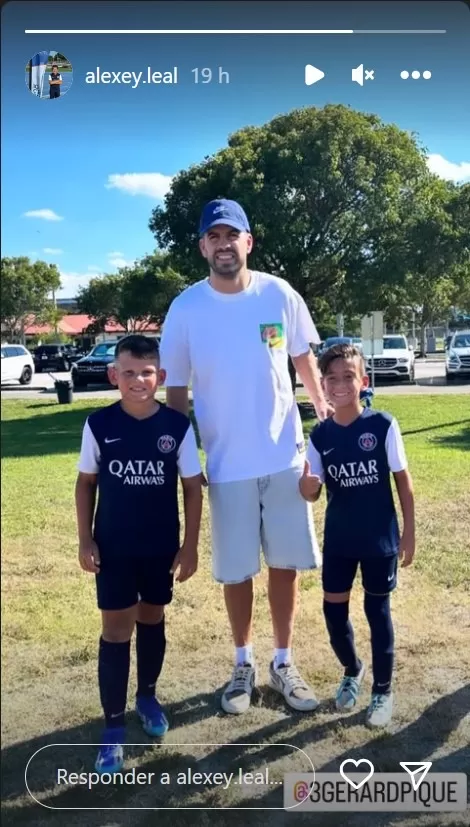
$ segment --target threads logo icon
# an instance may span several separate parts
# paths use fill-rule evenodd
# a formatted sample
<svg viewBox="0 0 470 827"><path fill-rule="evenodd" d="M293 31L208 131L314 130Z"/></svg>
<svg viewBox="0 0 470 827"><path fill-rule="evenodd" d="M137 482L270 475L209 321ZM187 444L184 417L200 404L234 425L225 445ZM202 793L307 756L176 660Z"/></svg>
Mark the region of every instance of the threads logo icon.
<svg viewBox="0 0 470 827"><path fill-rule="evenodd" d="M297 781L294 786L294 797L295 801L299 802L304 800L309 797L310 787L307 781Z"/></svg>

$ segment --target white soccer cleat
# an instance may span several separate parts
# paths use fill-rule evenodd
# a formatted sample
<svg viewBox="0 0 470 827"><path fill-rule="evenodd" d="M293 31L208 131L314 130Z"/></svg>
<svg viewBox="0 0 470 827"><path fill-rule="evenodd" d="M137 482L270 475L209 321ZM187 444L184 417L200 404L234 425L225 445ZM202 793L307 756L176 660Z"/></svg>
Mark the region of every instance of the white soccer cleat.
<svg viewBox="0 0 470 827"><path fill-rule="evenodd" d="M393 711L393 693L387 694L376 694L378 693L372 695L371 701L366 714L366 725L372 728L384 728L390 723Z"/></svg>

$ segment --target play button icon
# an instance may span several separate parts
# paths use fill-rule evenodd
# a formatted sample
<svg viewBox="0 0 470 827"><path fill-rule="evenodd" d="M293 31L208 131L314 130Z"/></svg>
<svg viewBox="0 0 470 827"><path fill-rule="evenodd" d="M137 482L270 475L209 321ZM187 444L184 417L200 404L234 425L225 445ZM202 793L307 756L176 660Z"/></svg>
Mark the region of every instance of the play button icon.
<svg viewBox="0 0 470 827"><path fill-rule="evenodd" d="M305 85L311 85L321 80L326 75L323 71L312 65L309 64L305 66Z"/></svg>

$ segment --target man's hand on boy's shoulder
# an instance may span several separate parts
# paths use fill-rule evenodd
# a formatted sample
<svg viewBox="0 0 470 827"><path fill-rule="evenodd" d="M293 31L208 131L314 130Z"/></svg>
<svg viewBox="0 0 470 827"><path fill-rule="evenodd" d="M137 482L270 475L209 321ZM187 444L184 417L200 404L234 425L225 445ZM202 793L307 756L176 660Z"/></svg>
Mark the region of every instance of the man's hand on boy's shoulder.
<svg viewBox="0 0 470 827"><path fill-rule="evenodd" d="M415 538L412 534L404 532L400 540L399 555L399 559L401 562L403 568L411 565L413 561L415 553Z"/></svg>
<svg viewBox="0 0 470 827"><path fill-rule="evenodd" d="M323 402L315 404L315 410L319 423L323 422L334 415L335 411L334 407L325 399Z"/></svg>
<svg viewBox="0 0 470 827"><path fill-rule="evenodd" d="M96 574L100 572L100 555L98 547L95 541L92 539L85 543L79 543L79 562L81 567L84 571Z"/></svg>
<svg viewBox="0 0 470 827"><path fill-rule="evenodd" d="M194 575L198 566L198 553L197 548L183 544L180 549L175 558L170 572L174 575L179 568L176 578L176 582L184 582Z"/></svg>
<svg viewBox="0 0 470 827"><path fill-rule="evenodd" d="M300 491L305 500L310 501L315 501L317 498L322 485L322 479L317 475L311 474L310 462L306 459L302 476L300 479L299 484Z"/></svg>

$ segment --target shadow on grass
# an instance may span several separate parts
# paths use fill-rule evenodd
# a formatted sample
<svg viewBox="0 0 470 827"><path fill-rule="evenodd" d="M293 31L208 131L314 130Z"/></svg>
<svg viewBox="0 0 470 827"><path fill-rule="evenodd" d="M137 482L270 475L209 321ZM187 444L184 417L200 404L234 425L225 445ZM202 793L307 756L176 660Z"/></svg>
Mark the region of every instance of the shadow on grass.
<svg viewBox="0 0 470 827"><path fill-rule="evenodd" d="M327 773L338 772L341 764L344 760L366 758L372 762L376 772L399 772L400 761L420 761L431 755L445 745L449 737L467 715L470 707L470 683L447 695L442 697L432 704L413 722L396 733L380 733L366 743L338 755L331 761L319 766L315 762L315 756L311 756L317 772ZM467 772L470 765L470 746L465 746L448 755L433 760L432 772ZM299 821L324 827L344 827L339 815L325 813L318 817L312 813L298 816ZM378 813L362 814L349 813L347 817L348 827L368 827L382 823ZM305 731L294 736L289 742L294 746L307 749L312 736L311 731ZM390 825L403 818L403 813L387 814L385 824ZM274 794L270 792L259 802L260 806L269 806ZM349 717L342 721L351 721Z"/></svg>
<svg viewBox="0 0 470 827"><path fill-rule="evenodd" d="M305 750L313 760L317 772L338 772L340 764L347 758L359 759L365 757L372 761L377 772L400 772L399 761L424 760L443 747L466 715L470 706L470 684L440 698L426 709L410 724L397 732L375 735L366 743L340 754L320 767L315 759L315 745L331 734L338 745L345 729L363 725L364 711L316 724L315 714L305 717L295 714L235 739L230 747L220 746L198 761L186 744L181 744L178 752L149 743L149 747L128 748L130 758L146 757L144 763L136 770L155 773L158 779L162 772L176 773L186 771L235 773L263 771L273 760L282 757L282 743ZM34 791L44 796L41 800L50 807L70 808L91 806L108 807L135 807L133 811L115 811L110 819L102 811L68 812L64 821L64 811L44 810L24 796L24 770L27 760L43 745L56 743L67 744L97 742L99 738L101 723L95 720L85 726L54 732L46 736L6 747L3 754L3 800L6 805L4 822L15 826L42 823L41 817L54 825L68 824L72 827L137 824L142 827L155 824L155 813L147 811L138 812L139 807L173 806L176 811L159 810L158 824L167 827L217 824L223 827L241 822L245 825L279 827L286 824L287 815L282 809L282 790L277 788L255 799L237 798L231 806L263 808L253 812L245 810L241 813L219 811L214 818L191 811L182 812L181 807L218 806L214 792L204 799L197 799L194 787L186 786L165 790L157 783L158 790L133 784L113 791L108 788L91 793L83 789L67 789L55 795L47 795L53 784L59 761L45 750L43 762L34 773ZM168 708L172 718L171 737L180 726L215 715L214 695L200 694ZM433 772L463 772L470 766L470 747L463 747L433 761ZM374 827L400 822L404 814L348 813L347 827ZM317 827L343 827L346 822L343 813L297 813L296 823ZM91 770L96 748L90 746L65 764L69 771ZM128 742L147 741L136 721L131 721ZM300 717L306 723L301 731L292 732ZM305 771L303 764L297 771ZM270 807L272 812L261 811Z"/></svg>
<svg viewBox="0 0 470 827"><path fill-rule="evenodd" d="M447 428L456 427L462 425L470 426L470 420L467 416L467 418L462 420L450 422L441 423L437 425L429 425L421 428L406 430L402 432L404 436L430 432ZM470 399L469 402L470 405Z"/></svg>
<svg viewBox="0 0 470 827"><path fill-rule="evenodd" d="M462 451L470 451L470 423L468 419L466 422L466 427L461 429L460 433L434 438L431 443L436 446L455 448Z"/></svg>
<svg viewBox="0 0 470 827"><path fill-rule="evenodd" d="M91 404L85 407L66 406L50 404L45 402L30 402L24 407L32 412L30 416L2 421L1 436L1 454L3 458L43 456L58 454L78 453L80 449L82 431L87 417L103 406ZM191 411L190 416L195 429L198 447L201 448L199 432ZM35 411L41 411L40 415L35 415Z"/></svg>
<svg viewBox="0 0 470 827"><path fill-rule="evenodd" d="M28 417L3 421L1 438L2 446L2 458L13 457L42 456L57 454L78 453L80 449L82 429L88 416L96 410L98 406L78 407L69 406L65 411L63 407L40 403L31 403L27 406L32 415ZM33 415L36 409L50 409L50 413L42 413L38 416Z"/></svg>

